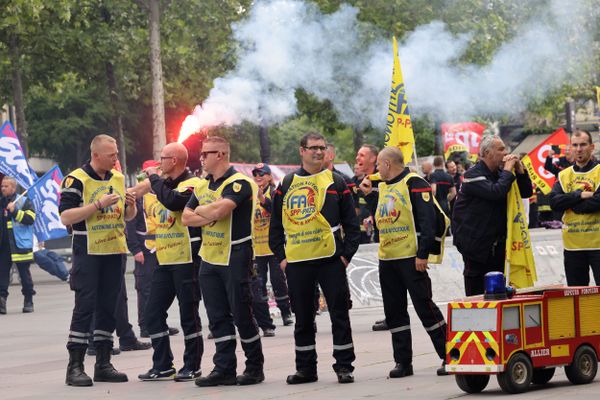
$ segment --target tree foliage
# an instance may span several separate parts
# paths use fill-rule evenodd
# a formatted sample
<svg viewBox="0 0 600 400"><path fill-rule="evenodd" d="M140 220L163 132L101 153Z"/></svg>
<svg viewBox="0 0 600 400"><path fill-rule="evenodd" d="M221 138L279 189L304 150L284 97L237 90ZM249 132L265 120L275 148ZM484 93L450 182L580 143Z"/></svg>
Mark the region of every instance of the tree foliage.
<svg viewBox="0 0 600 400"><path fill-rule="evenodd" d="M16 65L20 68L31 152L57 159L63 169L72 168L86 158L89 139L97 133L114 132L114 114L122 116L129 166L133 170L152 155L151 80L147 13L128 0L0 0L0 101L14 103L12 71ZM245 17L253 4L252 0L195 1L188 0L161 0L162 10L160 25L167 141L176 140L182 120L209 94L215 79L234 69L236 44L232 39L232 24ZM467 51L457 63L488 64L497 49L514 36L520 27L536 10L549 4L549 0L512 1L486 0L345 0L359 9L358 18L366 29L365 42L383 35L403 37L418 26L438 19L444 21L453 33L472 33ZM355 127L341 123L331 104L300 89L295 92L299 113L278 125L269 127L272 163L298 163L298 138L308 129L320 130L337 146L338 158L353 163L355 138L382 147L383 133L369 126ZM577 100L592 98L591 86L600 84L600 23L589 27L596 35L595 49L580 49L596 55L594 61L586 66L586 79L577 85L566 84L553 92L536 98L522 114L529 130L556 125L564 111L564 99L569 96ZM239 126L218 130L232 141L232 158L236 161L257 162L259 158L258 127L246 123ZM436 122L425 117L413 119L413 123L419 156L433 154L436 135ZM335 12L343 0L311 0L327 13ZM9 41L17 37L20 56L15 60L9 56ZM113 65L117 89L108 87L106 63ZM598 0L584 0L592 13L598 10ZM116 110L110 96L112 90L119 90Z"/></svg>

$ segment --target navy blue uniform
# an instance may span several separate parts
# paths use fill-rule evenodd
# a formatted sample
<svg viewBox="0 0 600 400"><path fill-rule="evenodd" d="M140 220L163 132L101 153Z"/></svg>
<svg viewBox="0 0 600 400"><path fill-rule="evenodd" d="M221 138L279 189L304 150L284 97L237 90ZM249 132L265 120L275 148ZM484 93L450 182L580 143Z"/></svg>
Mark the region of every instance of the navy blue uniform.
<svg viewBox="0 0 600 400"><path fill-rule="evenodd" d="M334 182L327 191L321 213L332 227L341 225L344 233L343 239L339 231L334 234L337 249L332 257L315 260L289 263L286 272L292 309L296 317L296 322L294 335L296 350L296 369L309 375L316 375L317 359L315 340L315 317L314 302L315 284L319 284L323 290L327 303L332 324L334 365L333 369L337 372L343 369L352 371L355 358L349 315L350 297L345 267L340 257L350 261L359 247L360 231L350 191L340 175L333 173ZM279 261L286 259L285 246L285 231L282 223L283 199L290 186L285 187L280 184L276 191L273 201L273 211L269 235L269 246ZM294 173L301 176L311 175L305 170L301 168ZM292 181L290 173L283 182Z"/></svg>
<svg viewBox="0 0 600 400"><path fill-rule="evenodd" d="M223 188L222 197L235 202L236 206L232 213L232 224L231 241L238 244L232 245L228 266L213 265L203 260L200 269L200 285L216 347L216 351L213 359L215 371L229 377L236 377L237 360L235 352L236 346L236 326L239 333L242 347L246 356L246 372L253 374L263 371L264 358L257 324L252 311L252 295L250 286L252 266L251 219L254 199L250 183L244 180L236 180ZM209 174L209 190L217 190L224 181L236 173L234 168L230 167L223 176L216 180ZM186 207L194 210L199 204L195 195L191 197Z"/></svg>
<svg viewBox="0 0 600 400"><path fill-rule="evenodd" d="M503 170L490 171L484 161L479 161L470 169L465 172L463 181L454 206L452 217L454 244L463 256L464 264L465 293L469 296L484 293L484 281L483 276L490 271L504 271L507 218L507 196L513 183L516 179L522 198L529 198L532 194L532 184L527 172L515 175L511 172Z"/></svg>

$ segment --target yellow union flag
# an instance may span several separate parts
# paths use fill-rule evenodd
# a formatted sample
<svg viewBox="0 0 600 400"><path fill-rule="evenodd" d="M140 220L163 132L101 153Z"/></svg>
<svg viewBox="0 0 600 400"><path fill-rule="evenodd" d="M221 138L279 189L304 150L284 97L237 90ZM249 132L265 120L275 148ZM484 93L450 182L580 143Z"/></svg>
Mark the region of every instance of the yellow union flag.
<svg viewBox="0 0 600 400"><path fill-rule="evenodd" d="M507 203L507 227L506 256L505 275L510 285L517 288L532 287L537 279L535 264L532 249L532 245L524 209L518 185L515 180L512 185L511 189L508 194Z"/></svg>
<svg viewBox="0 0 600 400"><path fill-rule="evenodd" d="M411 121L402 73L398 55L398 48L396 39L394 36L393 43L394 61L392 82L385 134L385 146L394 146L400 148L403 154L405 163L411 162L413 154L413 149L415 141Z"/></svg>

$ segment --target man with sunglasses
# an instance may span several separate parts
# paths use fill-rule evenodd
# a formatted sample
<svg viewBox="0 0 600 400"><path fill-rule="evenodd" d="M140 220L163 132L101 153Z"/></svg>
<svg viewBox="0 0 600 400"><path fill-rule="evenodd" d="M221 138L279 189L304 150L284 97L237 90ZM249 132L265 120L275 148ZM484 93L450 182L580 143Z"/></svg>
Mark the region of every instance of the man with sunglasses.
<svg viewBox="0 0 600 400"><path fill-rule="evenodd" d="M229 165L230 145L225 138L210 135L203 143L201 157L204 171L208 174L202 186L196 188L185 209L183 216L184 225L202 227L200 284L216 348L213 371L207 376L196 379L196 385L202 387L225 385L253 385L264 381L263 365L264 359L259 331L252 312L250 282L253 265L252 218L258 189L253 181ZM246 367L243 373L236 377L237 361L235 352L236 346L236 326L239 333L242 347L246 356Z"/></svg>
<svg viewBox="0 0 600 400"><path fill-rule="evenodd" d="M275 326L269 312L267 287L266 286L268 272L274 293L276 302L279 309L285 326L293 324L288 293L286 278L271 250L268 241L274 186L270 167L266 164L258 163L252 171L253 178L258 187L257 206L254 214L253 235L255 260L258 277L259 290L253 301L254 315L265 336L274 336Z"/></svg>
<svg viewBox="0 0 600 400"><path fill-rule="evenodd" d="M350 383L354 381L352 363L355 359L349 315L349 299L346 268L359 246L360 232L351 193L341 176L322 167L327 146L324 137L315 132L309 132L302 137L299 150L303 166L293 173L287 175L277 189L273 201L273 211L269 236L269 245L287 276L291 304L296 317L295 336L296 373L287 377L287 384L299 384L318 381L314 323L315 317L313 299L316 282L322 287L328 305L333 331L333 355L336 361L333 367L339 383Z"/></svg>
<svg viewBox="0 0 600 400"><path fill-rule="evenodd" d="M200 365L204 349L199 312L200 293L198 281L200 236L200 230L182 225L182 213L195 188L201 185L203 180L193 175L187 168L188 153L186 147L179 143L169 143L161 151L160 166L149 166L145 169L148 179L136 186L136 193L141 197L152 191L156 198L146 197L145 209L152 214L151 218L155 221L155 244L158 266L153 272L149 299L146 305L145 323L154 351L152 368L137 377L143 381L157 381L164 380L189 381L201 376ZM167 322L167 312L176 297L178 301L181 325L184 333L184 342L183 367L176 372L173 361Z"/></svg>

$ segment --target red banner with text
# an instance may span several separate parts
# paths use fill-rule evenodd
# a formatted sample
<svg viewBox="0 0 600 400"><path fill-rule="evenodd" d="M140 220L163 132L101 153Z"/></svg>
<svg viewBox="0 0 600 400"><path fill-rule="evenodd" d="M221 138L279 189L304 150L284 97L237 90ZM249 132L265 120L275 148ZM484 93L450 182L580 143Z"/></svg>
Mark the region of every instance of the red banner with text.
<svg viewBox="0 0 600 400"><path fill-rule="evenodd" d="M461 123L442 123L441 127L444 149L444 153L445 159L448 159L452 153L459 152L467 152L469 160L475 162L478 157L479 147L482 136L485 129L484 125L474 122L465 122Z"/></svg>
<svg viewBox="0 0 600 400"><path fill-rule="evenodd" d="M529 174L532 181L539 188L542 193L549 194L555 182L555 175L544 168L545 161L551 150L555 151L554 157L564 156L570 141L568 135L563 128L559 128L546 139L525 156L522 161Z"/></svg>

